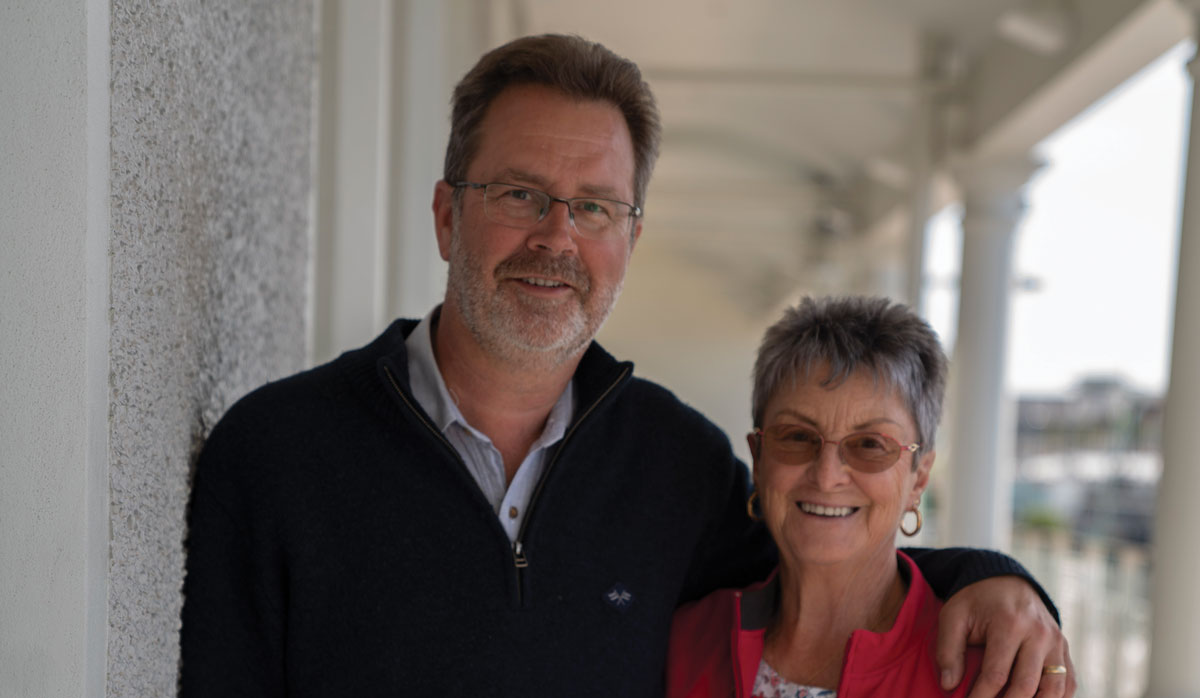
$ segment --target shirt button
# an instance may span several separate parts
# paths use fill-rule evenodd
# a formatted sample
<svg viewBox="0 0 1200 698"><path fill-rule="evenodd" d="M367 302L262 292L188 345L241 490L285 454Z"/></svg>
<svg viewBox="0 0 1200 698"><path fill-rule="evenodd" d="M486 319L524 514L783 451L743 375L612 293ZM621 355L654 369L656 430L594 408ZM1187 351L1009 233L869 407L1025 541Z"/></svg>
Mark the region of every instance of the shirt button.
<svg viewBox="0 0 1200 698"><path fill-rule="evenodd" d="M514 519L518 517L519 512L517 507L513 506L514 507L510 507L508 514L510 519Z"/></svg>

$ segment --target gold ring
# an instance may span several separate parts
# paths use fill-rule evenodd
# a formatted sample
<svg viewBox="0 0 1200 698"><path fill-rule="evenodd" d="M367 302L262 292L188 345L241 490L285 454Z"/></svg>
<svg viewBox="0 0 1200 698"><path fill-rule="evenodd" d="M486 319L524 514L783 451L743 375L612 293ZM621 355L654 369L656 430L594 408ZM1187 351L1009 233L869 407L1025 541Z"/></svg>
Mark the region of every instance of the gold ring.
<svg viewBox="0 0 1200 698"><path fill-rule="evenodd" d="M1067 667L1064 665L1045 665L1042 672L1043 675L1059 675L1067 673Z"/></svg>

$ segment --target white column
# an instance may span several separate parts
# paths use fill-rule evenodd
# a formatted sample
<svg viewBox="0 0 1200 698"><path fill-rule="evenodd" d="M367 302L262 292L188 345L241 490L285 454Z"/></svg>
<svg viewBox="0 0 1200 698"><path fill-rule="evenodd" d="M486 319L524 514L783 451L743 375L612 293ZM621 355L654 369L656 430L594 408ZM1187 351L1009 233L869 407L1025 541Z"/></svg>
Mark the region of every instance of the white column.
<svg viewBox="0 0 1200 698"><path fill-rule="evenodd" d="M934 113L931 94L927 87L923 87L918 99L911 149L910 220L910 235L907 265L907 303L918 313L923 312L924 268L927 226L930 213L933 148L932 142Z"/></svg>
<svg viewBox="0 0 1200 698"><path fill-rule="evenodd" d="M1194 88L1200 75L1200 58L1193 58L1188 67L1193 83L1193 91L1178 264L1171 370L1164 415L1163 454L1164 468L1158 491L1154 534L1151 649L1147 696L1153 697L1200 697L1200 597L1195 590L1200 574L1200 508L1195 504L1200 495L1200 453L1196 448L1196 437L1200 432L1200 92ZM1200 1L1185 2L1200 27Z"/></svg>
<svg viewBox="0 0 1200 698"><path fill-rule="evenodd" d="M370 340L387 320L387 219L390 166L388 159L392 131L390 50L393 30L393 3L382 0L364 0L358 3L322 3L317 163L318 188L313 263L313 293L310 360L322 362Z"/></svg>
<svg viewBox="0 0 1200 698"><path fill-rule="evenodd" d="M1026 154L1013 157L964 162L955 172L963 191L963 252L957 334L950 390L952 458L947 464L950 479L946 541L953 544L1007 549L1011 535L1012 441L1012 408L1006 392L1006 374L1009 314L1015 232L1025 209L1023 187L1042 164Z"/></svg>
<svg viewBox="0 0 1200 698"><path fill-rule="evenodd" d="M444 79L446 21L442 4L434 0L364 0L352 3L324 3L322 7L321 85L319 118L317 227L315 239L311 357L318 363L371 339L397 316L420 317L442 297L445 269L438 253L431 211L433 187L439 178L448 129L449 92Z"/></svg>
<svg viewBox="0 0 1200 698"><path fill-rule="evenodd" d="M435 236L431 205L435 183L441 179L449 125L450 90L444 78L446 49L444 7L438 0L407 0L396 14L392 53L394 82L392 111L396 134L391 143L391 167L388 222L390 261L385 273L389 284L386 307L388 321L396 317L420 317L443 298L447 265L441 260Z"/></svg>
<svg viewBox="0 0 1200 698"><path fill-rule="evenodd" d="M910 235L907 264L907 302L917 313L924 314L924 271L928 222L932 213L934 162L939 158L939 147L946 139L942 138L944 125L942 92L947 71L945 65L946 42L937 37L926 35L921 39L922 67L922 79L916 95L916 107L909 154L911 177L909 190L910 204Z"/></svg>

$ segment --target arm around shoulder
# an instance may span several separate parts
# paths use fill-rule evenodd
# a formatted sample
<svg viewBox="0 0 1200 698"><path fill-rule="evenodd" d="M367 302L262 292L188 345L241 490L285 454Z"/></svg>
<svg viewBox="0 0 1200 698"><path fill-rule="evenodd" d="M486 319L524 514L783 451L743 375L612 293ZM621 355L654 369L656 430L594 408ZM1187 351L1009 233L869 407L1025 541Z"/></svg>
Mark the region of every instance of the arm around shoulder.
<svg viewBox="0 0 1200 698"><path fill-rule="evenodd" d="M936 595L943 600L949 599L967 586L986 579L1004 576L1016 576L1025 581L1040 598L1056 622L1061 622L1056 606L1048 594L1031 574L1015 559L1001 552L986 549L954 547L950 548L903 548L902 550L912 558Z"/></svg>

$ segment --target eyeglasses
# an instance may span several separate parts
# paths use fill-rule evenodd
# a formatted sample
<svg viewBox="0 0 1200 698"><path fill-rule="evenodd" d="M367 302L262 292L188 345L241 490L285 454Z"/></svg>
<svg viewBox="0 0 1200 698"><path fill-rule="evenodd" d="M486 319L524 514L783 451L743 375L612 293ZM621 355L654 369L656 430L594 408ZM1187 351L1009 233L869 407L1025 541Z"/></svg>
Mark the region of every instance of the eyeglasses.
<svg viewBox="0 0 1200 698"><path fill-rule="evenodd" d="M903 444L885 434L874 432L857 432L837 441L826 439L812 428L788 423L755 430L763 457L787 465L803 465L816 461L824 444L837 445L839 456L843 463L858 471L865 473L879 473L893 466L904 451L915 453L920 447L918 443Z"/></svg>
<svg viewBox="0 0 1200 698"><path fill-rule="evenodd" d="M586 197L566 198L554 197L545 192L525 187L503 183L478 183L465 181L452 184L456 188L468 187L474 190L482 189L484 193L484 213L489 220L502 225L519 228L529 228L543 220L554 202L561 202L567 206L569 218L580 236L589 239L604 239L620 231L628 220L643 215L640 208L624 202L602 198Z"/></svg>

